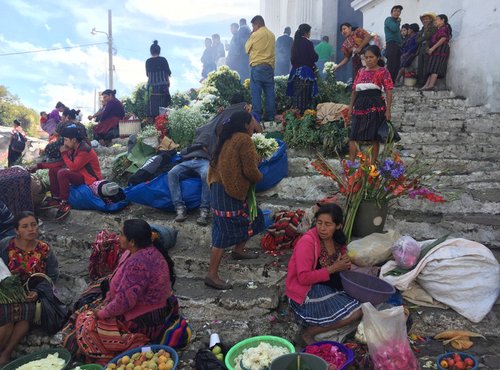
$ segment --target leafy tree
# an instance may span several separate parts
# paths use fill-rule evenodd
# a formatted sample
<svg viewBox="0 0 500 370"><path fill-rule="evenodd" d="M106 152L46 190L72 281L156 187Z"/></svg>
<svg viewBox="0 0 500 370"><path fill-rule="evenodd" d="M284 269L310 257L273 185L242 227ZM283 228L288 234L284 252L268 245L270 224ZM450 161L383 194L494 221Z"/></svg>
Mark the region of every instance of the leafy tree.
<svg viewBox="0 0 500 370"><path fill-rule="evenodd" d="M132 114L139 118L144 118L148 116L149 112L149 93L145 83L140 83L132 93L131 97L127 98L123 101L126 113L128 114Z"/></svg>
<svg viewBox="0 0 500 370"><path fill-rule="evenodd" d="M17 119L21 122L23 128L27 131L30 136L34 136L36 134L38 113L33 109L27 107L20 103L20 99L15 95L11 94L5 86L0 85L0 125L7 126L11 126L14 120Z"/></svg>

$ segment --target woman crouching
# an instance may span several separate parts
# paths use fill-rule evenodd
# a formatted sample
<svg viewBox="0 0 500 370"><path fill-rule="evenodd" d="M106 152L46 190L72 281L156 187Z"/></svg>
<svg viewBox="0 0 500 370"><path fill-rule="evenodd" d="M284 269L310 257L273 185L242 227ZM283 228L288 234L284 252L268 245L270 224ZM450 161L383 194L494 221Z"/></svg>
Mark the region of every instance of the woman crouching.
<svg viewBox="0 0 500 370"><path fill-rule="evenodd" d="M315 336L347 325L361 318L362 314L359 302L345 293L340 280L339 272L350 269L351 265L345 244L345 236L342 230L343 214L341 208L335 204L326 204L321 206L315 215L316 224L309 231L304 234L295 247L288 266L288 272L286 280L286 294L289 298L290 308L299 324L305 327L302 336L307 345L315 342Z"/></svg>

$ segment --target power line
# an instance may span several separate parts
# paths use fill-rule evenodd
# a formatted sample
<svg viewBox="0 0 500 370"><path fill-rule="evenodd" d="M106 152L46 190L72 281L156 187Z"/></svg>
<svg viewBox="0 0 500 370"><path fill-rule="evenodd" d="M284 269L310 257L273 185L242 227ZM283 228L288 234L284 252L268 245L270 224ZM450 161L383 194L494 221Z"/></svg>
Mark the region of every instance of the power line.
<svg viewBox="0 0 500 370"><path fill-rule="evenodd" d="M0 54L0 56L20 55L21 54L36 53L40 52L53 51L60 50L77 48L84 47L99 45L107 44L107 42L103 42L101 43L83 44L81 45L64 47L43 49L28 51L20 52L8 53Z"/></svg>

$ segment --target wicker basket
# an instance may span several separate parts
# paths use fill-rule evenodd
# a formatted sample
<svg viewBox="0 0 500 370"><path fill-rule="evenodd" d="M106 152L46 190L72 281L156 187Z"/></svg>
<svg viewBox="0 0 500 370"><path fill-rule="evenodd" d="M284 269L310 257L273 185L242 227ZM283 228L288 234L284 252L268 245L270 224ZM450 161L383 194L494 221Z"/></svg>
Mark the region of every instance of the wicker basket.
<svg viewBox="0 0 500 370"><path fill-rule="evenodd" d="M120 137L124 137L139 133L141 129L141 121L139 120L121 120L123 121L119 121L119 133Z"/></svg>

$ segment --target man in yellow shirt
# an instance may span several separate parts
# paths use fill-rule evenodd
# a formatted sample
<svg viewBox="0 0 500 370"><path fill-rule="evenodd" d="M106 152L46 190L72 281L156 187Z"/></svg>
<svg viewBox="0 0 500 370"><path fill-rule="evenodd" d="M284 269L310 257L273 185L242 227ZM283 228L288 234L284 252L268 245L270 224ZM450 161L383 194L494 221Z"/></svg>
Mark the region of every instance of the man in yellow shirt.
<svg viewBox="0 0 500 370"><path fill-rule="evenodd" d="M253 112L263 121L274 121L276 111L275 100L274 70L275 60L275 35L266 27L262 16L258 15L251 20L253 31L250 36L245 45L246 51L249 55L250 69L250 87L252 99ZM265 102L265 108L264 115L262 115L262 105L261 100L262 92L264 92Z"/></svg>

